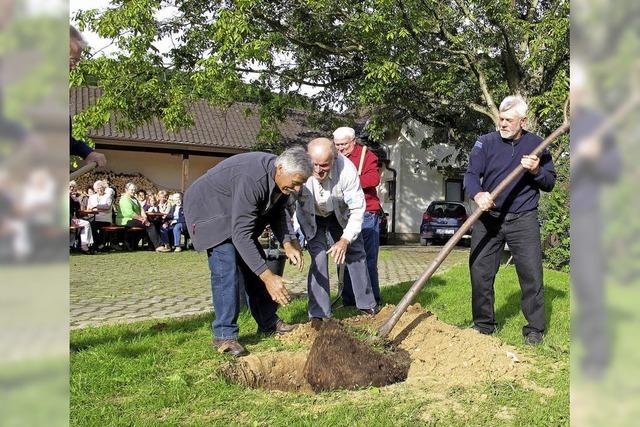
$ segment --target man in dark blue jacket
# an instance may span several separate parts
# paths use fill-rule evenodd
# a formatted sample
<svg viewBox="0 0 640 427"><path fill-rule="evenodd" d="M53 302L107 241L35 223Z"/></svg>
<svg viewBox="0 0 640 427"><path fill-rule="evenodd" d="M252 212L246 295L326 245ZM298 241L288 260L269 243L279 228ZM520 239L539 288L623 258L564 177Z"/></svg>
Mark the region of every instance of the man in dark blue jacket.
<svg viewBox="0 0 640 427"><path fill-rule="evenodd" d="M529 154L543 141L540 137L523 129L526 122L527 104L520 96L509 96L502 101L499 110L499 130L482 136L476 141L470 155L468 168L464 177L464 189L485 213L474 226L471 243L470 262L470 271L472 286L472 309L474 328L483 334L492 334L496 329L494 306L494 280L499 267L503 245L507 243L512 253L521 288L521 307L528 323L523 329L526 343L532 345L540 344L545 329L542 254L537 208L541 191L551 191L555 185L556 174L550 153L545 150L539 158ZM490 193L520 163L527 171L511 184L494 201Z"/></svg>
<svg viewBox="0 0 640 427"><path fill-rule="evenodd" d="M293 326L281 321L276 314L277 306L289 303L289 296L282 277L269 270L265 260L265 253L257 240L268 223L277 239L281 242L289 260L302 270L303 264L302 255L287 208L289 195L300 192L301 187L312 173L313 167L304 147L295 147L287 150L279 156L258 152L239 154L224 160L195 181L186 191L184 201L184 216L195 250L207 251L215 316L212 326L214 336L213 345L220 351L239 356L246 352L237 339L238 335L239 293L244 285L250 310L258 325L259 332L282 334L293 330Z"/></svg>

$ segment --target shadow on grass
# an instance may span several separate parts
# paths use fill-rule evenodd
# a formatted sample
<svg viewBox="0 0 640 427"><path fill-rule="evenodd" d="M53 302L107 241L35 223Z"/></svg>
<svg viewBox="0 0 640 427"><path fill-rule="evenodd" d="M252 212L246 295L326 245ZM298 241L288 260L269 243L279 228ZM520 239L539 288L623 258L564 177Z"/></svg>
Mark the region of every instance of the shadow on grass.
<svg viewBox="0 0 640 427"><path fill-rule="evenodd" d="M495 318L499 329L503 327L511 319L519 315L521 308L520 300L521 298L521 291L517 290L512 292L507 298L506 302L495 312ZM567 296L567 291L557 289L550 287L545 287L544 291L545 295L545 309L546 333L550 333L552 324L551 320L553 309L553 301L557 298L563 298Z"/></svg>
<svg viewBox="0 0 640 427"><path fill-rule="evenodd" d="M383 302L391 304L396 304L401 300L415 282L411 281L412 282L402 282L393 286L383 287L381 290L381 295ZM428 306L437 296L437 292L432 292L431 289L437 287L446 285L446 281L440 277L436 276L430 278L426 284L418 294L413 302L414 303L419 303L424 307Z"/></svg>
<svg viewBox="0 0 640 427"><path fill-rule="evenodd" d="M178 333L191 333L204 330L210 331L210 326L213 319L213 314L201 314L187 318L167 319L159 321L150 320L137 323L116 325L105 327L83 329L74 333L70 345L71 352L80 352L93 347L116 342L131 343L138 340L165 334L170 335ZM287 321L293 323L304 323L308 321L306 300L297 299L290 306L280 310L280 315ZM409 289L414 282L404 282L394 286L385 287L381 290L382 298L386 303L397 304ZM414 302L426 306L438 296L435 292L430 291L430 288L444 286L447 282L439 277L432 277L427 284L419 294ZM241 327L241 334L240 341L245 345L254 345L265 339L265 335L257 332L251 333L246 330L247 326L244 323ZM334 310L334 318L341 319L361 314L355 307L342 307ZM250 316L248 308L241 309L240 317ZM140 354L135 351L128 351L126 356L135 357Z"/></svg>
<svg viewBox="0 0 640 427"><path fill-rule="evenodd" d="M212 314L203 314L184 319L168 319L161 321L146 321L139 323L116 325L106 328L89 328L82 330L77 333L77 337L72 338L70 345L71 352L79 352L97 346L114 342L122 341L129 342L143 338L156 336L166 334L194 332L209 326L212 320ZM95 331L101 331L98 333L90 333Z"/></svg>

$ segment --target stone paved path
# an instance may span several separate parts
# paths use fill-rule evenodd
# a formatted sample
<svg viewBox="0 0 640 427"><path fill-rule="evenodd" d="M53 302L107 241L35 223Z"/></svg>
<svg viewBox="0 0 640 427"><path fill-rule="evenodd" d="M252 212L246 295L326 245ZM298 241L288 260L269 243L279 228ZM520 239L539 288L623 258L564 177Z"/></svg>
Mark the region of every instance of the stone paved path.
<svg viewBox="0 0 640 427"><path fill-rule="evenodd" d="M204 255L191 251L181 253L157 254L149 252L115 253L87 256L71 256L70 323L72 329L109 324L192 315L212 311L209 281L209 274ZM403 246L389 246L381 249L379 260L379 274L381 286L387 286L414 280L419 276L438 253L441 247ZM295 296L303 298L306 294L306 278L309 262L307 253L305 270L301 274L291 266L286 267L284 276L294 282L289 291ZM439 273L453 265L465 262L468 258L468 248L456 248L443 263ZM174 273L168 267L179 256L180 274ZM337 275L335 269L331 273L331 288L337 287ZM142 263L145 267L141 270L147 271L146 277L140 274Z"/></svg>

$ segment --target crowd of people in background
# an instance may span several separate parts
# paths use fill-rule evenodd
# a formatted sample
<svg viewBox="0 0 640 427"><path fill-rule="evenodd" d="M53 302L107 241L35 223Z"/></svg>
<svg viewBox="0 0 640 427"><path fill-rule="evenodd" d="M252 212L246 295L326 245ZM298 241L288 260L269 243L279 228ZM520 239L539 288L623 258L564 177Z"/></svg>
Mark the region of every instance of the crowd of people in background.
<svg viewBox="0 0 640 427"><path fill-rule="evenodd" d="M125 185L119 198L116 188L110 185L106 178L94 182L93 186L85 189L79 189L75 181L69 182L70 204L70 246L86 254L111 250L136 249L140 240L147 242L149 248L158 252L181 252L188 241L188 235L182 207L182 193L170 194L165 189L152 194L130 182ZM140 233L134 233L130 231L143 231ZM111 234L106 232L116 230Z"/></svg>

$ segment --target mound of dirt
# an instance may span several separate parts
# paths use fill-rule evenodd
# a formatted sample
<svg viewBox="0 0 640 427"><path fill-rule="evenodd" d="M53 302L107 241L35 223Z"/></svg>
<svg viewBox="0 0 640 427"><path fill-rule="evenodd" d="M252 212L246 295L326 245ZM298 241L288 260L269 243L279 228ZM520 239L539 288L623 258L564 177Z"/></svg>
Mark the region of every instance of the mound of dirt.
<svg viewBox="0 0 640 427"><path fill-rule="evenodd" d="M481 334L470 328L463 329L442 322L433 313L426 311L417 303L407 309L387 338L396 346L408 352L411 362L407 382L419 383L446 389L457 386L469 386L492 380L525 380L531 364L517 349L502 342L497 338ZM345 323L375 331L389 318L395 307L388 304L373 319L359 318L347 319Z"/></svg>
<svg viewBox="0 0 640 427"><path fill-rule="evenodd" d="M372 385L378 386L404 380L403 384L432 392L444 392L455 387L466 387L499 380L516 381L531 387L526 378L533 364L515 348L503 343L497 338L480 334L472 329L462 329L442 322L433 314L414 304L405 312L388 337L396 351L390 354L378 353L381 357L369 360L361 356L375 354L366 344L333 329L336 322L305 323L300 325L296 330L279 338L284 343L301 345L311 351L284 351L273 353L258 353L244 357L224 368L223 372L229 380L252 387L294 391L324 390ZM340 321L349 329L360 329L373 333L386 321L395 307L388 305L374 317L360 316ZM364 371L370 374L354 379L354 373ZM325 367L319 376L312 368Z"/></svg>
<svg viewBox="0 0 640 427"><path fill-rule="evenodd" d="M388 354L378 351L374 351L368 343L356 339L337 322L333 321L323 322L321 331L313 343L304 370L305 378L315 392L339 389L351 389L369 386L379 387L405 380L409 367L409 359L407 353L403 351L394 351Z"/></svg>

